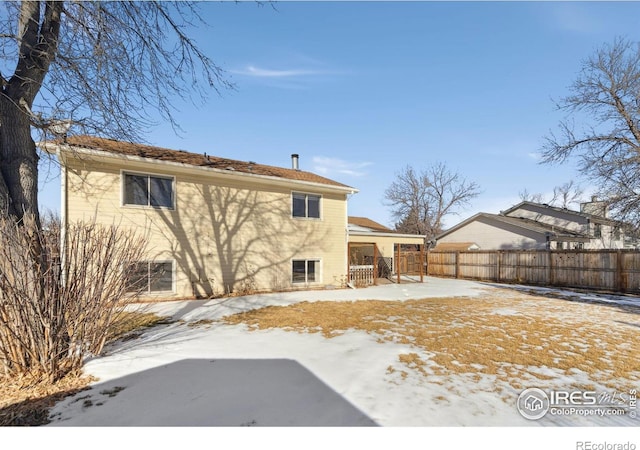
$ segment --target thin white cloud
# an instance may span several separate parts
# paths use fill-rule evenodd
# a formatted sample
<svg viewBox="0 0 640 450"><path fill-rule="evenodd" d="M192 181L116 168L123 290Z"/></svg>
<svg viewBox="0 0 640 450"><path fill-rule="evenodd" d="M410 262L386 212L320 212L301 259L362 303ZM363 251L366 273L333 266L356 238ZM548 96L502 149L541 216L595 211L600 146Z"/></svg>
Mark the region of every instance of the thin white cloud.
<svg viewBox="0 0 640 450"><path fill-rule="evenodd" d="M290 78L306 76L320 75L328 73L323 71L304 69L270 69L258 67L252 65L248 65L243 69L231 71L235 74L258 78Z"/></svg>
<svg viewBox="0 0 640 450"><path fill-rule="evenodd" d="M562 30L570 32L587 33L598 31L602 28L602 24L598 17L587 9L591 6L582 4L578 2L563 2L555 3L551 3L551 19L555 26Z"/></svg>
<svg viewBox="0 0 640 450"><path fill-rule="evenodd" d="M326 176L339 175L344 175L354 177L360 177L366 175L367 171L361 170L373 164L370 162L352 162L336 158L317 156L312 158L313 170L316 172Z"/></svg>
<svg viewBox="0 0 640 450"><path fill-rule="evenodd" d="M526 154L529 158L537 162L543 161L542 160L542 154L539 152L530 152Z"/></svg>

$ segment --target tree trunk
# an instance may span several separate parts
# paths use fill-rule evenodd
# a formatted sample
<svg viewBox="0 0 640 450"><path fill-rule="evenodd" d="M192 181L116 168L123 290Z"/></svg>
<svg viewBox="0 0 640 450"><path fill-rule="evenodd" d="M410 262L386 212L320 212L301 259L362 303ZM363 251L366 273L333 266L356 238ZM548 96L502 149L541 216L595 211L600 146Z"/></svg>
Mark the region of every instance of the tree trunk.
<svg viewBox="0 0 640 450"><path fill-rule="evenodd" d="M37 198L38 186L38 157L35 144L32 138L29 118L8 96L0 95L0 178L0 214L7 215L19 221L27 214L32 215L39 227L40 222L39 217Z"/></svg>

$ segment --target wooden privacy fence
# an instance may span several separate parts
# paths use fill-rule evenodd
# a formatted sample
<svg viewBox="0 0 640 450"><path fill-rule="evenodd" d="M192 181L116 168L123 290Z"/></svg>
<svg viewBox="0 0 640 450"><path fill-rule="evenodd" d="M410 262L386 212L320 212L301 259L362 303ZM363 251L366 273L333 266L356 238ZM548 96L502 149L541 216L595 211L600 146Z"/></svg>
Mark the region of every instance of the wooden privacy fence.
<svg viewBox="0 0 640 450"><path fill-rule="evenodd" d="M401 251L398 256L397 268L400 270L400 273L410 275L419 275L421 272L421 267L420 266L424 258L424 253L417 251ZM424 266L422 267L422 273L424 273Z"/></svg>
<svg viewBox="0 0 640 450"><path fill-rule="evenodd" d="M472 251L446 252L431 251L427 255L427 275L436 276L495 281L500 282L596 289L635 293L640 293L640 250L521 250L487 251L476 250Z"/></svg>

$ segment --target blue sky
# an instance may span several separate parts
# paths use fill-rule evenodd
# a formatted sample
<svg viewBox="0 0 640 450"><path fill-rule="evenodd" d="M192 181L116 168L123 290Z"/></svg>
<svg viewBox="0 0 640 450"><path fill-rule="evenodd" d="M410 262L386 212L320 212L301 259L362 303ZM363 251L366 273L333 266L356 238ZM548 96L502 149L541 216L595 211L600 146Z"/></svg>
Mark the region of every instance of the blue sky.
<svg viewBox="0 0 640 450"><path fill-rule="evenodd" d="M349 200L349 215L366 216L391 227L394 222L389 206L384 204L384 191L407 164L419 170L439 161L480 186L482 192L469 207L446 221L448 227L479 211L496 213L519 202L519 191L548 193L563 182L582 179L572 164L557 166L539 165L537 156L544 139L564 115L555 109L553 100L568 94L582 62L598 47L620 36L639 41L640 2L355 2L278 2L275 7L248 2L203 3L202 9L209 26L194 33L205 52L225 70L237 89L212 95L200 107L177 98L178 120L184 131L177 137L168 124L159 124L147 137L150 144L273 165L289 167L291 153L300 153L300 166L361 190ZM59 210L59 179L43 170L40 206Z"/></svg>

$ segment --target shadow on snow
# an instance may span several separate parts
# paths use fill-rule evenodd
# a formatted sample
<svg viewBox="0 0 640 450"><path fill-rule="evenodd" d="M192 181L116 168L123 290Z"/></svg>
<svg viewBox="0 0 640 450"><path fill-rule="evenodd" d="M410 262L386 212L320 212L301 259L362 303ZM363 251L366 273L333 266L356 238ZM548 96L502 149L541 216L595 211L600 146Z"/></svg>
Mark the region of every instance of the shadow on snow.
<svg viewBox="0 0 640 450"><path fill-rule="evenodd" d="M378 426L375 422L296 361L284 359L214 359L186 359L94 385L91 389L64 400L51 413L51 426Z"/></svg>

